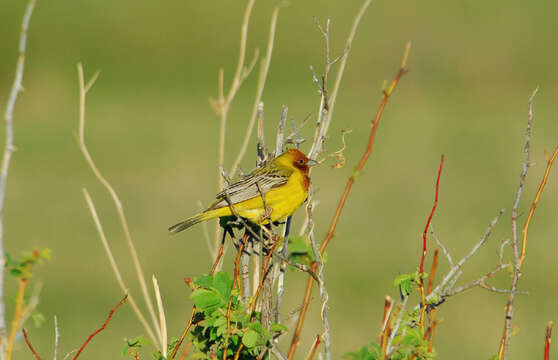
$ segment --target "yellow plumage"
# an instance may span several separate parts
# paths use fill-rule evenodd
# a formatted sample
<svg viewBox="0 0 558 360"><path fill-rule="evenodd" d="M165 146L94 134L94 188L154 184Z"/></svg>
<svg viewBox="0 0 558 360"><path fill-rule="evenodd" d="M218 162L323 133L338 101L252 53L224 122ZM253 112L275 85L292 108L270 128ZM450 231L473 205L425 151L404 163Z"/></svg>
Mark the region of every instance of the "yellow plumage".
<svg viewBox="0 0 558 360"><path fill-rule="evenodd" d="M176 233L200 222L216 218L238 215L252 223L260 225L282 220L291 215L298 209L307 198L310 181L308 176L309 166L315 164L314 160L309 160L303 153L295 149L290 149L281 155L262 167L254 170L240 181L230 185L217 195L217 200L207 210L169 228L169 232Z"/></svg>

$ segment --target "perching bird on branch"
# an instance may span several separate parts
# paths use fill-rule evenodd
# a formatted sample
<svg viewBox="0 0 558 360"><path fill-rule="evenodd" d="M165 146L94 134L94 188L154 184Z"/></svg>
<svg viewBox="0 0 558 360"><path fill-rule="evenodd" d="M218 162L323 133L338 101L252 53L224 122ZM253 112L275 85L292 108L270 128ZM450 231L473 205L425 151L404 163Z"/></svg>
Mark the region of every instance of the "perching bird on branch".
<svg viewBox="0 0 558 360"><path fill-rule="evenodd" d="M229 185L216 196L217 200L205 211L189 218L167 229L172 235L203 221L218 218L239 216L256 225L262 225L283 220L294 213L302 204L306 200L310 183L309 172L309 167L317 164L314 160L308 159L303 153L296 149L290 149L263 166L255 169L237 182Z"/></svg>

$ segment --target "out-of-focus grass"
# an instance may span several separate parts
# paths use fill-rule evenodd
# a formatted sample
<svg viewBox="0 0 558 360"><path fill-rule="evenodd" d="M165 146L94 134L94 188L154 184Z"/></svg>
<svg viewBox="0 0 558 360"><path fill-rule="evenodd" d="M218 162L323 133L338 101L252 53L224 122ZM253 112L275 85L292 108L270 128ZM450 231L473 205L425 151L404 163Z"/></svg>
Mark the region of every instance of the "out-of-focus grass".
<svg viewBox="0 0 558 360"><path fill-rule="evenodd" d="M171 334L179 334L191 306L182 277L203 274L211 265L200 226L169 240L165 228L197 210L196 201L210 202L216 187L217 121L207 100L216 93L218 67L224 66L227 80L234 73L243 3L218 1L153 3L148 1L39 2L30 27L25 89L15 111L16 151L10 174L5 215L6 251L15 254L35 246L52 247L54 258L37 276L45 283L40 308L49 320L56 314L60 320L63 351L72 350L99 325L121 296L79 190L85 186L91 191L107 233L132 291L138 291L122 234L110 199L89 171L77 148L77 77L75 63L82 61L88 74L101 69L100 78L88 97L86 141L97 163L121 196L146 274L159 276ZM395 73L406 41L414 41L407 75L388 106L380 127L372 158L357 181L328 252L327 280L329 285L334 358L377 337L384 293L395 293L391 281L400 272L413 271L419 262L420 235L432 202L435 174L441 152L448 156L441 182L440 204L433 222L440 237L456 257L466 253L501 206L508 210L485 249L465 269L464 281L493 268L499 241L510 237L509 214L520 171L528 95L538 83L542 87L535 104L532 158L538 165L530 170L522 209L526 211L543 171L543 150L555 147L558 126L555 120L558 72L553 64L558 51L554 28L556 4L513 1L421 3L376 1L365 16L354 44L331 129L328 151L340 147L340 129L349 127L346 168L335 171L324 165L312 175L321 202L316 211L319 237L323 235L343 185L365 144L370 119L379 102L381 82ZM334 47L338 52L360 2L311 1L295 3L281 11L275 50L264 98L269 139L283 103L299 121L317 108L318 97L307 69L310 64L320 67L323 49L311 16L331 17ZM549 279L555 274L557 192L553 173L531 226L529 247L520 286L531 294L519 297L514 323L521 331L512 340L513 358L528 358L541 353L545 321L557 318L558 285ZM474 290L443 305L435 345L441 359L485 358L496 352L503 323L505 296ZM1 4L0 98L6 100L16 58L16 45L24 1ZM143 333L129 308L123 307L108 327L87 349L82 358L116 358L124 337ZM228 128L226 163L231 164L246 128L255 82L253 74L234 101ZM264 49L272 3L257 2L249 36L249 57L256 46ZM50 324L29 332L41 356L51 352L54 332ZM304 276L289 273L287 310L298 305ZM305 345L321 329L316 305L305 328ZM247 171L254 164L249 155L242 164ZM505 274L494 282L505 286Z"/></svg>

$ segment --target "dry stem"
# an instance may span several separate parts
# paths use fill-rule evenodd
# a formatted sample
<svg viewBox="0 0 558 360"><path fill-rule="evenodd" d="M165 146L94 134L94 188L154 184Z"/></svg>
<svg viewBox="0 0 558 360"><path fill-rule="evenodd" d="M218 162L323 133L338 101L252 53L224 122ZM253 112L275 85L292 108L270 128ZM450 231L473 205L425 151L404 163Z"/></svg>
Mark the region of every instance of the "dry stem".
<svg viewBox="0 0 558 360"><path fill-rule="evenodd" d="M56 315L54 316L55 334L55 339L53 355L53 360L57 360L58 351L60 338L60 333L58 323L58 319Z"/></svg>
<svg viewBox="0 0 558 360"><path fill-rule="evenodd" d="M324 133L327 134L331 121L339 89L344 73L344 72L351 48L358 26L365 12L372 2L372 0L366 0L361 7L354 20L352 26L351 31L346 41L344 55L341 59L335 82L333 88L329 102L328 120L325 125Z"/></svg>
<svg viewBox="0 0 558 360"><path fill-rule="evenodd" d="M410 48L410 42L406 47L401 67L391 84L384 92L383 97L375 117L372 123L372 127L366 149L354 172L350 177L346 185L332 220L327 234L320 247L320 254L324 252L331 239L334 235L335 230L342 211L356 177L362 169L371 153L373 147L375 135L379 122L389 98L395 89L401 78L406 72L406 62ZM300 335L311 296L313 278L309 276L305 293L295 332L292 339L288 356L289 360L293 359L300 339ZM312 271L317 270L317 262L312 265Z"/></svg>
<svg viewBox="0 0 558 360"><path fill-rule="evenodd" d="M277 21L280 8L286 4L282 3L275 7L271 20L267 48L265 57L261 62L256 94L254 101L253 109L244 139L239 152L231 168L230 174L231 178L235 175L240 163L246 152L254 126L257 117L258 107L261 101L271 61L274 43Z"/></svg>
<svg viewBox="0 0 558 360"><path fill-rule="evenodd" d="M74 360L76 360L82 352L92 339L94 337L103 330L104 330L110 321L115 312L121 305L125 303L129 295L125 295L123 299L113 308L111 310L106 320L101 327L92 333L86 340L79 349L73 359Z"/></svg>
<svg viewBox="0 0 558 360"><path fill-rule="evenodd" d="M521 259L519 251L519 243L517 229L518 210L528 169L530 165L530 141L533 116L533 102L538 90L538 86L532 93L529 99L528 106L528 116L524 150L525 154L525 159L522 166L522 170L520 176L519 184L512 210L512 238L513 260L513 271L512 282L506 307L506 311L504 329L498 353L498 360L507 359L507 355L511 333L511 323L513 316L515 295L518 287L518 282L521 272Z"/></svg>
<svg viewBox="0 0 558 360"><path fill-rule="evenodd" d="M429 279L427 289L427 294L429 294L432 292L434 277L437 269L438 261L439 249L436 249L433 256L433 260L431 270L429 275Z"/></svg>
<svg viewBox="0 0 558 360"><path fill-rule="evenodd" d="M436 182L434 203L426 224L423 234L423 249L420 264L419 271L422 276L424 273L424 263L427 250L427 232L431 222L433 216L437 207L439 195L439 186L444 160L444 155L442 154ZM424 331L424 321L426 310L427 305L425 300L424 279L425 278L421 277L419 287L422 303L422 307L420 321L420 325L422 330Z"/></svg>
<svg viewBox="0 0 558 360"><path fill-rule="evenodd" d="M4 232L3 219L8 173L12 155L15 150L14 141L13 114L16 102L19 92L23 91L23 85L22 85L24 70L27 39L27 34L31 17L37 0L30 0L27 6L22 23L18 50L19 54L16 66L15 78L10 92L4 116L6 123L6 129L4 151L0 171L0 254L4 254ZM0 258L0 354L3 360L5 357L5 334L6 330L5 307L3 291L4 286L5 259L3 255Z"/></svg>
<svg viewBox="0 0 558 360"><path fill-rule="evenodd" d="M32 353L36 360L42 360L31 344L30 339L29 341L28 335L25 329L22 329L22 332L26 343L28 347Z"/></svg>
<svg viewBox="0 0 558 360"><path fill-rule="evenodd" d="M88 164L99 181L106 189L110 195L117 211L119 218L129 249L140 285L144 299L146 303L154 325L155 331L161 340L161 329L156 317L152 300L149 294L139 259L134 244L132 240L122 203L114 189L101 173L90 155L85 143L85 111L86 97L87 93L94 84L99 74L98 72L94 74L92 78L85 84L84 75L82 64L77 63L80 92L79 121L79 146ZM160 351L162 348L163 344L159 343Z"/></svg>
<svg viewBox="0 0 558 360"><path fill-rule="evenodd" d="M550 159L548 160L544 175L541 181L540 185L533 201L528 215L526 221L522 230L522 249L520 257L520 267L522 264L526 253L527 237L529 226L535 210L543 190L546 184L548 176L552 166L555 159L558 154L558 145L554 151Z"/></svg>
<svg viewBox="0 0 558 360"><path fill-rule="evenodd" d="M19 279L19 283L17 295L16 306L14 316L11 323L11 327L9 337L8 336L7 348L5 356L6 360L10 360L11 359L14 346L15 342L15 338L20 325L22 315L24 306L24 299L25 291L28 283L26 278Z"/></svg>
<svg viewBox="0 0 558 360"><path fill-rule="evenodd" d="M167 334L166 319L162 299L158 282L157 278L153 274L152 279L157 305L159 317L161 332L160 337L161 335L160 341L162 348L161 352L165 358L168 350L167 341Z"/></svg>
<svg viewBox="0 0 558 360"><path fill-rule="evenodd" d="M549 352L552 332L553 322L551 321L549 321L547 325L546 331L545 334L545 339L544 356L544 360L549 360Z"/></svg>
<svg viewBox="0 0 558 360"><path fill-rule="evenodd" d="M117 264L115 260L111 249L106 237L93 202L87 190L83 188L84 197L87 203L101 240L118 283L121 289L124 293L128 293L128 288L124 282ZM128 294L129 301L134 312L143 326L154 345L158 343L157 339L152 329L140 310L134 298L131 294Z"/></svg>

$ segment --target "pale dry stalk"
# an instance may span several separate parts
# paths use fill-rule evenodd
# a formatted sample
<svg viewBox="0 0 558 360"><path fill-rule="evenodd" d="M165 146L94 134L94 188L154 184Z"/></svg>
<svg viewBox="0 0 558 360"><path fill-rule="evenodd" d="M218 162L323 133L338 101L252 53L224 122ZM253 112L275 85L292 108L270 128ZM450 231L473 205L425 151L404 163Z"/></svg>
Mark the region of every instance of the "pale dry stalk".
<svg viewBox="0 0 558 360"><path fill-rule="evenodd" d="M148 290L146 282L140 262L131 236L121 200L115 190L98 169L87 148L85 142L85 112L86 96L88 92L94 84L99 74L98 72L94 74L92 78L85 84L84 75L82 64L78 62L78 75L80 91L79 124L79 147L88 164L96 177L105 188L110 195L112 199L118 215L128 246L143 296L145 302L148 308L154 327L159 339L161 339L161 329L156 317L152 300ZM160 347L163 344L158 342Z"/></svg>
<svg viewBox="0 0 558 360"><path fill-rule="evenodd" d="M28 30L32 13L35 7L36 0L30 0L25 11L22 23L19 41L18 52L18 58L14 80L9 95L4 116L5 120L5 142L2 162L0 168L0 254L4 254L4 228L3 217L8 175L12 154L15 151L14 140L13 114L18 95L23 89L23 80ZM5 260L4 256L0 256L0 357L5 360L6 332L6 325L4 295L4 280Z"/></svg>

